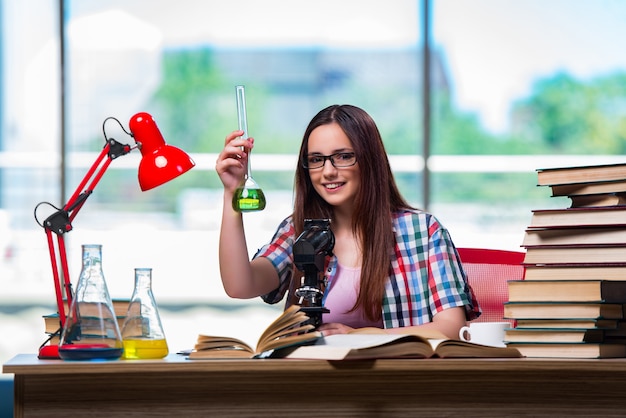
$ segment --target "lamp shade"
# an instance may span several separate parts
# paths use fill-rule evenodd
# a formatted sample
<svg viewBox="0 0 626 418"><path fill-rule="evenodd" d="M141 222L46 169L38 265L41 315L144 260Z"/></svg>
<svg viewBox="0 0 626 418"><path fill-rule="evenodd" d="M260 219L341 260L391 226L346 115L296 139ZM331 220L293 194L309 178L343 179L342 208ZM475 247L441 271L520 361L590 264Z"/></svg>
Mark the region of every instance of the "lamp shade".
<svg viewBox="0 0 626 418"><path fill-rule="evenodd" d="M141 190L146 191L161 185L190 170L195 164L188 154L176 147L166 144L164 139L153 118L149 113L141 112L133 116L130 120L129 124L130 130L136 142L139 146L142 156L138 171L138 178Z"/></svg>

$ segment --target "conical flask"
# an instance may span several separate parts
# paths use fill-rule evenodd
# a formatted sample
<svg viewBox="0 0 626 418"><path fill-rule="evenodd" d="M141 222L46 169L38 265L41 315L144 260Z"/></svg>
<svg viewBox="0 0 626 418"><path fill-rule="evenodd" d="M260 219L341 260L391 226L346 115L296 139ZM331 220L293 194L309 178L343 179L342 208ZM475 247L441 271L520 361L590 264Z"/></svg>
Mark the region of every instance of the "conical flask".
<svg viewBox="0 0 626 418"><path fill-rule="evenodd" d="M129 359L157 359L165 357L168 353L168 347L152 289L152 268L135 268L135 283L133 292L122 328L122 334L124 349L124 358Z"/></svg>
<svg viewBox="0 0 626 418"><path fill-rule="evenodd" d="M114 311L112 301L109 295L102 268L102 245L82 245L82 268L76 289L62 333L59 348L59 356L65 360L100 360L119 359L123 353L123 347L120 329Z"/></svg>

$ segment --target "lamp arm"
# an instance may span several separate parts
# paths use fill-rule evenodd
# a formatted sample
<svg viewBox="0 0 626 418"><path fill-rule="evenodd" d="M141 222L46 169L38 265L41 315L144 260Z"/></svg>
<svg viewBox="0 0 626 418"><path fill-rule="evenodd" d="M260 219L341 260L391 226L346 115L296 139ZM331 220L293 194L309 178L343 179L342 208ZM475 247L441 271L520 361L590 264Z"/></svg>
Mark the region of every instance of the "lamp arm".
<svg viewBox="0 0 626 418"><path fill-rule="evenodd" d="M57 305L61 328L65 325L66 317L65 300L70 307L73 297L66 250L64 239L64 234L73 230L72 222L105 173L113 159L131 152L133 148L129 145L120 143L113 139L107 139L107 143L78 186L73 194L63 208L48 216L42 225L46 232L48 248L51 262ZM57 234L57 244L55 248L52 234ZM60 263L61 273L59 270Z"/></svg>

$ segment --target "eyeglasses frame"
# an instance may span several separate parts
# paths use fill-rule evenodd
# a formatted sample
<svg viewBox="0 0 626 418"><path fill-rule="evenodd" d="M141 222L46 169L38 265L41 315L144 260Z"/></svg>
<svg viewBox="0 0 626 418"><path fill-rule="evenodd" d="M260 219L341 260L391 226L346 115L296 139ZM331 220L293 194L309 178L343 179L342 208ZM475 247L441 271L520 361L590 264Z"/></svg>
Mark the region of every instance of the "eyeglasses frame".
<svg viewBox="0 0 626 418"><path fill-rule="evenodd" d="M331 162L332 166L336 168L345 168L353 166L357 163L356 154L352 151L342 151L338 152L328 155L322 155L316 154L310 155L315 157L322 158L323 160L320 166L311 168L308 164L307 160L309 156L307 155L305 159L302 162L303 168L310 170L314 170L322 168L325 166L327 159ZM339 166L335 164L334 158L337 156L343 154L350 154L354 155L354 162L348 165L341 165Z"/></svg>

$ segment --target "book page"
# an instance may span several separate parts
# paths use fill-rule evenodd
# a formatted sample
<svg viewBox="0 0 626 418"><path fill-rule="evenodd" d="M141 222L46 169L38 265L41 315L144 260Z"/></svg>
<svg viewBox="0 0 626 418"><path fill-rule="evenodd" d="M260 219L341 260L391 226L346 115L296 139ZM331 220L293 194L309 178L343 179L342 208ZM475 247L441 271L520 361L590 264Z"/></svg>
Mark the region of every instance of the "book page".
<svg viewBox="0 0 626 418"><path fill-rule="evenodd" d="M345 347L351 349L359 349L368 348L389 343L405 337L409 334L336 334L334 335L326 336L320 341L319 345L322 345L334 347Z"/></svg>
<svg viewBox="0 0 626 418"><path fill-rule="evenodd" d="M315 345L298 347L285 358L338 360L347 359L386 358L416 357L420 358L432 356L432 348L427 340L415 335L403 334L355 333L357 334L339 334L322 337Z"/></svg>
<svg viewBox="0 0 626 418"><path fill-rule="evenodd" d="M257 345L262 342L273 338L278 333L286 328L296 325L309 319L303 312L299 311L300 307L296 305L293 305L288 308L268 326L259 337Z"/></svg>
<svg viewBox="0 0 626 418"><path fill-rule="evenodd" d="M247 350L236 348L231 347L229 348L221 348L204 350L196 351L192 351L186 354L190 360L214 359L218 359L243 358L252 359L253 354Z"/></svg>
<svg viewBox="0 0 626 418"><path fill-rule="evenodd" d="M440 331L434 329L430 329L424 330L425 329L415 330L403 329L401 333L397 333L391 334L387 332L382 328L370 327L365 327L363 328L357 328L352 330L347 334L374 334L397 335L412 335L417 336L424 339L444 339L448 338Z"/></svg>
<svg viewBox="0 0 626 418"><path fill-rule="evenodd" d="M307 332L284 336L279 338L267 341L262 345L257 347L257 354L259 354L272 350L285 348L300 344L312 342L322 338L322 333L315 331L311 332ZM310 325L307 325L302 327L303 330L308 330Z"/></svg>
<svg viewBox="0 0 626 418"><path fill-rule="evenodd" d="M238 348L246 350L251 353L254 351L252 347L240 340L235 338L212 336L200 335L197 342L194 347L197 350L202 350L220 348Z"/></svg>
<svg viewBox="0 0 626 418"><path fill-rule="evenodd" d="M300 334L308 333L314 329L314 325L309 323L309 317L297 307L294 305L289 308L275 321L264 331L260 337L256 347L258 352L262 352L272 348L278 347L282 345L278 340L282 340L288 338L293 339ZM318 334L310 337L309 339L313 339L318 337L322 334ZM302 338L295 338L297 340L301 342Z"/></svg>

